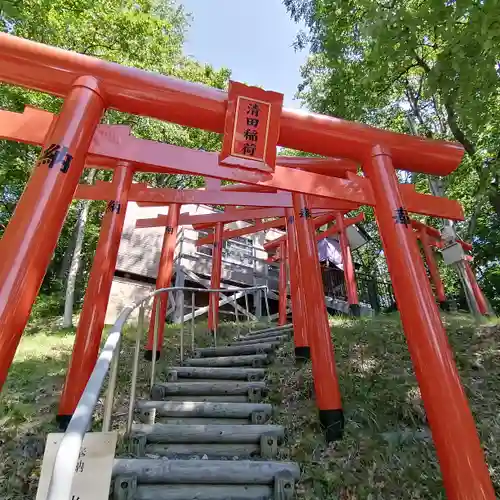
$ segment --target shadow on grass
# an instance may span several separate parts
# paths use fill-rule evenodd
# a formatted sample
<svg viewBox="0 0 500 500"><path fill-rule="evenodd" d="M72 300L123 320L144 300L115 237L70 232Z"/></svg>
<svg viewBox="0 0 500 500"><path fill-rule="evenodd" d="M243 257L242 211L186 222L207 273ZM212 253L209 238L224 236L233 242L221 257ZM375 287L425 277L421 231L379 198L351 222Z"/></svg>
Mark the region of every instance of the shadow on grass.
<svg viewBox="0 0 500 500"><path fill-rule="evenodd" d="M346 500L403 498L408 499L445 499L441 477L427 421L406 343L397 313L372 319L348 319L336 318L331 321L332 336L346 422L344 440L326 446L318 424L310 364L298 369L294 367L290 345L285 347L272 374L272 379L275 390L271 397L273 404L281 404L281 410L275 418L290 431L288 445L282 457L301 461L303 465L303 478L299 488L299 498L316 499L332 498ZM477 326L471 317L461 315L443 317L461 377L473 411L498 495L500 456L500 421L497 410L499 404L500 370L498 342L500 334L500 328L495 325Z"/></svg>

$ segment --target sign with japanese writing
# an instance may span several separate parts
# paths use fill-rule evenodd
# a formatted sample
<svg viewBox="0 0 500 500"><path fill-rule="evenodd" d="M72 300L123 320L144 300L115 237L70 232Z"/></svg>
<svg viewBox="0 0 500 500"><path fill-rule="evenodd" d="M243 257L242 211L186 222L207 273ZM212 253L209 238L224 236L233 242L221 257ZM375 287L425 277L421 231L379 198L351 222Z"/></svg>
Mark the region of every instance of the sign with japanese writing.
<svg viewBox="0 0 500 500"><path fill-rule="evenodd" d="M108 500L117 438L117 432L90 432L85 435L73 478L70 500ZM37 493L36 500L46 500L48 493L48 489L57 451L64 434L59 432L48 434Z"/></svg>
<svg viewBox="0 0 500 500"><path fill-rule="evenodd" d="M69 154L68 148L58 144L52 144L43 150L39 158L38 162L42 165L48 165L48 168L52 168L56 165L60 166L60 171L66 174L70 167L73 157L73 156Z"/></svg>
<svg viewBox="0 0 500 500"><path fill-rule="evenodd" d="M275 92L268 91L255 87L250 87L240 83L231 81L229 86L228 105L226 114L224 140L222 149L219 159L221 165L260 171L273 174L275 168L276 158L276 148L278 139L283 95Z"/></svg>

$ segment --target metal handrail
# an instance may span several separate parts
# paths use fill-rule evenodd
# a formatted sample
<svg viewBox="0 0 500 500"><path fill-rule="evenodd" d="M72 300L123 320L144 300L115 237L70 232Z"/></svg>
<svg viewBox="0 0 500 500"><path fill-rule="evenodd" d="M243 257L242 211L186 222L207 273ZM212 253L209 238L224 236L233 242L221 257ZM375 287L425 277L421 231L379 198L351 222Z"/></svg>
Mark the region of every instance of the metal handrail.
<svg viewBox="0 0 500 500"><path fill-rule="evenodd" d="M225 293L248 292L260 290L268 290L268 286L262 286L219 289L214 289L187 287L169 287L156 290L142 299L127 306L122 310L110 331L106 341L58 448L53 467L48 490L47 500L70 500L71 494L71 488L84 436L88 430L105 378L112 364L108 392L106 399L103 418L103 428L108 430L110 423L114 389L118 369L119 353L123 327L134 310L140 307L139 318L140 329L144 319L144 308L146 303L157 295L177 291L183 291L215 293ZM158 329L158 321L155 321L153 345L152 379L153 381ZM135 401L135 387L132 383L129 413L129 418ZM134 356L132 378L137 377L138 367L138 356ZM136 340L136 352L140 344L140 336L142 332L138 330ZM158 320L160 307L157 307L155 313ZM266 292L266 309L269 310Z"/></svg>

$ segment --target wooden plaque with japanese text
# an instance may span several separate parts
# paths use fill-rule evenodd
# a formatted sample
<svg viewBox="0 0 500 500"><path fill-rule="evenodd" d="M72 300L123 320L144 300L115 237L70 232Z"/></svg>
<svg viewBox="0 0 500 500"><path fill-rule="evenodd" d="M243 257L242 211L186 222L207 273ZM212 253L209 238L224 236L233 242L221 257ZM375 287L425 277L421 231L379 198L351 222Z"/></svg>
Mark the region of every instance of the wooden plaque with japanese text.
<svg viewBox="0 0 500 500"><path fill-rule="evenodd" d="M117 438L117 432L90 432L85 435L81 449L73 480L70 500L108 500ZM64 433L52 433L47 436L46 446L42 464L42 468L37 493L36 500L46 500L56 454Z"/></svg>
<svg viewBox="0 0 500 500"><path fill-rule="evenodd" d="M255 87L250 87L240 83L231 81L229 87L228 106L226 114L223 146L219 159L221 165L258 171L270 174L274 172L276 160L276 149L279 136L279 132L283 95L275 92L268 91Z"/></svg>

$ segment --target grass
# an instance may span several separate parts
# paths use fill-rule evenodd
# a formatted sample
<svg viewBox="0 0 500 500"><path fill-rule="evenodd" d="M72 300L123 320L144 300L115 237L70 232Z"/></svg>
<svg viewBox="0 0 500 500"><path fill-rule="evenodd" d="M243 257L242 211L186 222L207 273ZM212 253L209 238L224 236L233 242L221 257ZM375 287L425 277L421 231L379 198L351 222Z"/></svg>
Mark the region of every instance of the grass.
<svg viewBox="0 0 500 500"><path fill-rule="evenodd" d="M277 404L282 402L277 420L289 429L288 447L283 450L283 457L302 462L303 476L299 486L300 498L352 500L377 499L444 499L445 495L433 444L405 341L397 314L371 320L332 319L332 332L346 420L344 440L327 446L317 423L310 364L298 369L293 366L290 354L291 346L285 346L273 373L275 391L270 398ZM498 416L500 379L499 346L500 328L494 324L477 327L468 315L446 316L445 321L458 366L477 424L497 494L500 490L500 421Z"/></svg>
<svg viewBox="0 0 500 500"><path fill-rule="evenodd" d="M442 483L433 446L398 316L388 315L373 320L332 318L332 331L346 419L345 437L342 441L326 446L317 421L310 364L298 369L293 363L291 343L284 345L270 375L272 390L269 398L277 407L274 420L288 427L288 437L280 458L300 461L303 473L298 489L300 499L376 500L381 499L445 499ZM0 499L5 500L34 499L46 433L56 430L54 419L62 385L74 338L73 330L60 330L55 321L47 319L30 325L21 342L6 385L0 397ZM444 318L465 388L474 413L495 486L500 494L500 419L498 415L500 378L499 347L500 327L495 324L477 326L468 315L453 315ZM131 329L125 336L116 395L114 428L124 430L128 400L133 341ZM178 362L178 330L170 325L165 332L165 364ZM145 397L149 378L149 363L141 362L139 397ZM197 346L209 345L205 324L196 325ZM219 332L220 345L231 337L230 325ZM102 408L102 400L96 410L94 429L99 430ZM126 453L123 443L119 443L119 452Z"/></svg>
<svg viewBox="0 0 500 500"><path fill-rule="evenodd" d="M54 418L57 411L57 405L74 339L74 333L72 329L63 330L58 328L55 321L45 318L29 325L18 349L6 383L0 396L0 497L4 500L34 498L38 481L39 468L44 449L46 432L55 431Z"/></svg>

